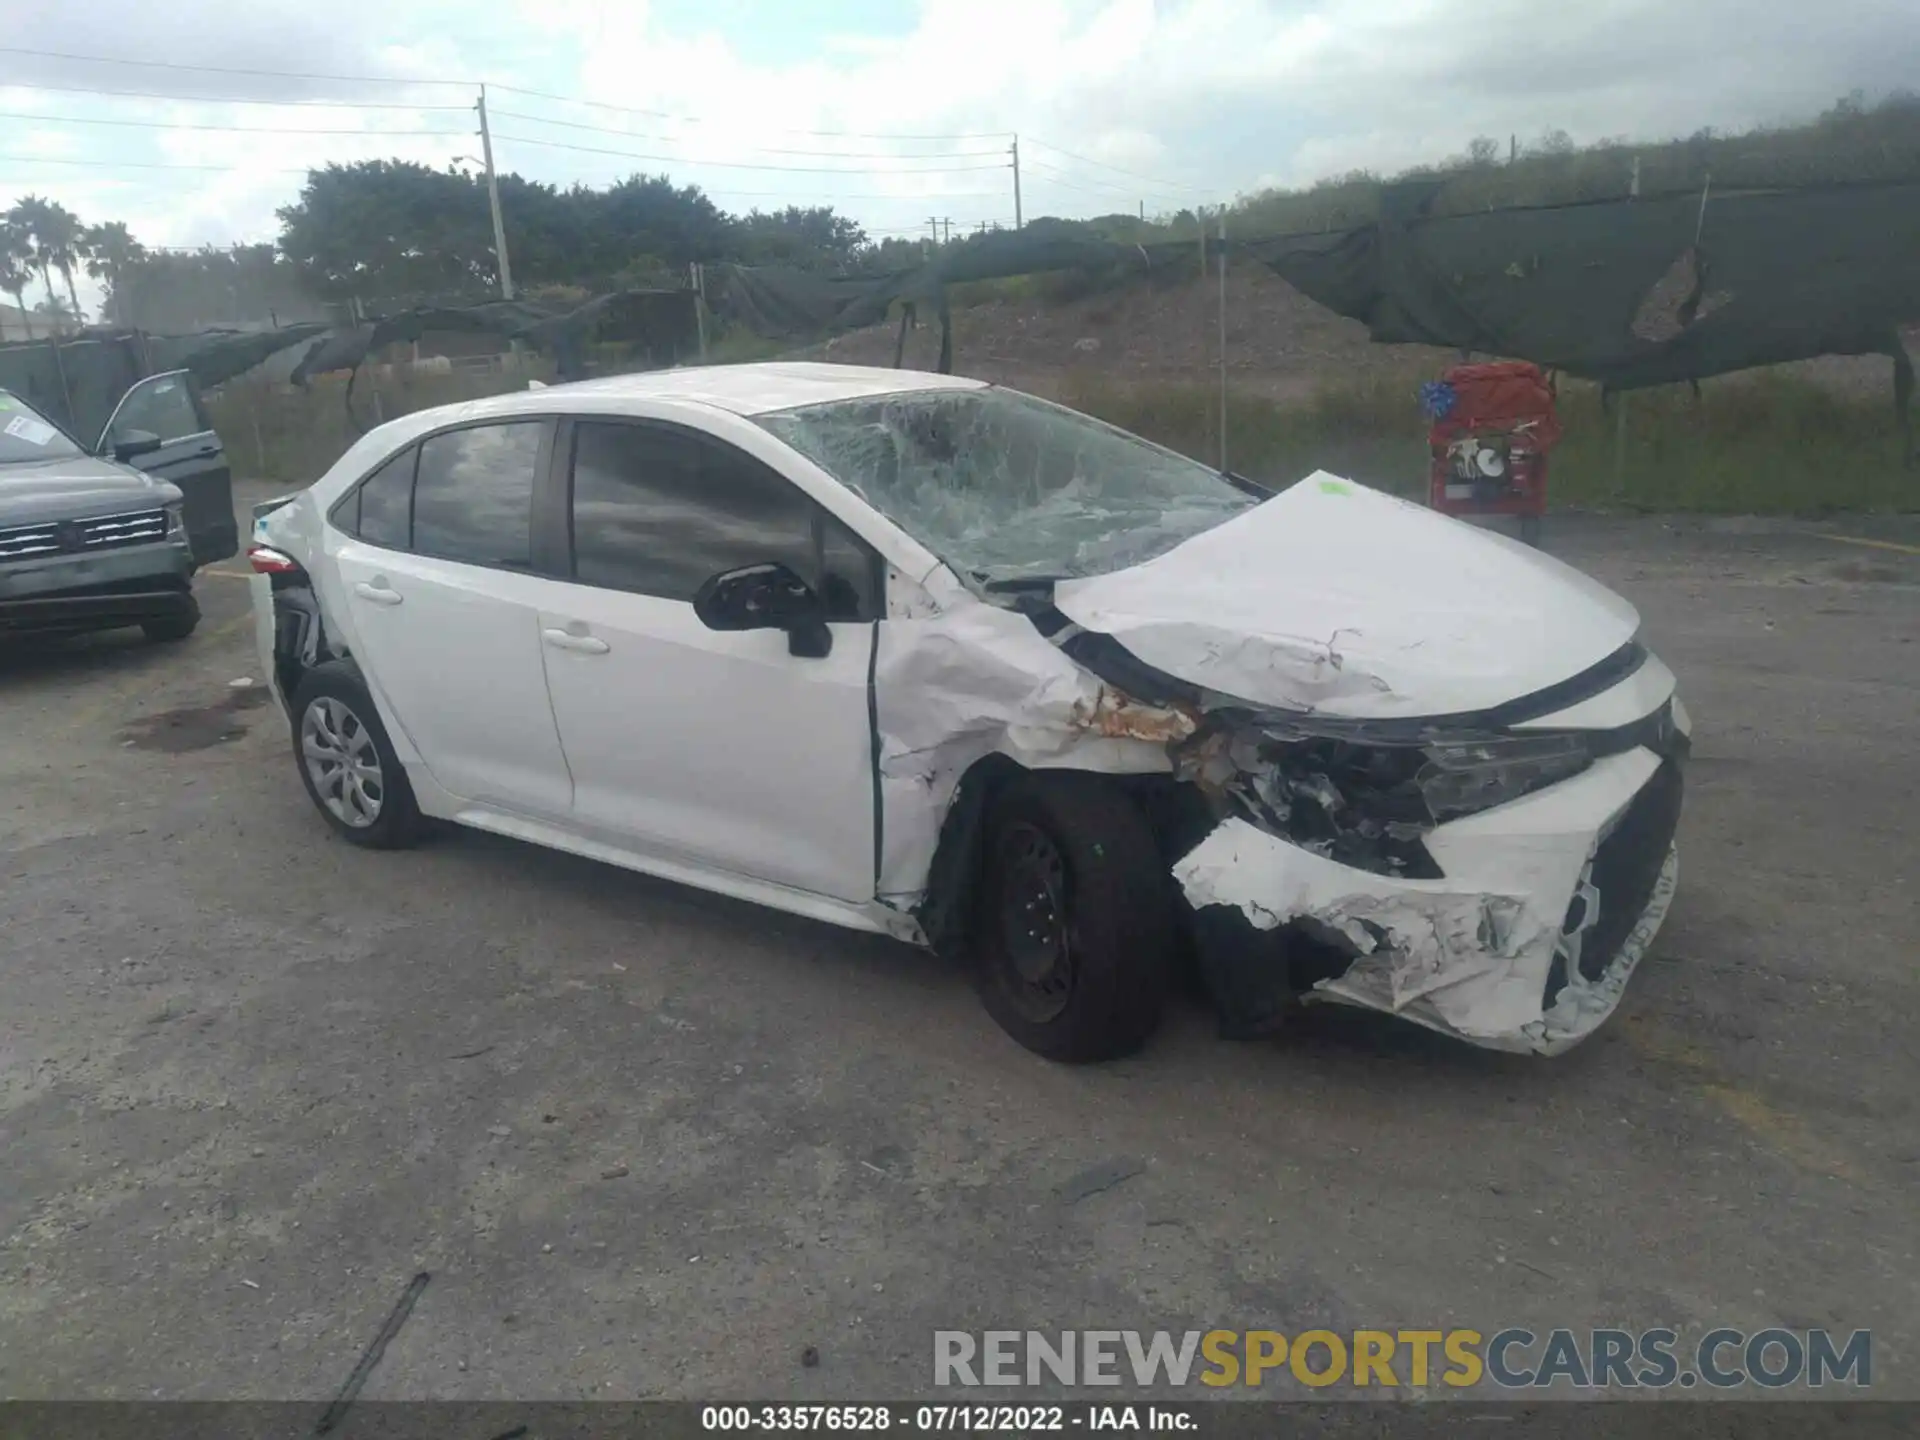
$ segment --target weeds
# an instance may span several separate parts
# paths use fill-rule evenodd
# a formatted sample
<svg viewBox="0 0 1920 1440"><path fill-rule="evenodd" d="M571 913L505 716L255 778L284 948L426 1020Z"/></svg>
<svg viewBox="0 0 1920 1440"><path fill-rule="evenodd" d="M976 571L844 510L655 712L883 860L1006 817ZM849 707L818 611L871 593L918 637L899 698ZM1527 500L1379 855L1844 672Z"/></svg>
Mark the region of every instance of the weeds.
<svg viewBox="0 0 1920 1440"><path fill-rule="evenodd" d="M1854 397L1794 376L1760 372L1705 382L1698 399L1683 385L1625 395L1625 444L1617 449L1620 413L1604 411L1597 386L1564 381L1559 406L1566 436L1552 458L1548 493L1552 506L1736 513L1818 514L1837 510L1920 510L1920 471L1902 468L1902 437L1888 393L1876 388ZM1428 456L1417 388L1427 372L1412 369L1319 388L1297 401L1229 393L1227 462L1234 470L1265 481L1286 482L1323 468L1415 499L1425 495ZM344 377L324 377L307 390L234 385L210 397L210 407L240 475L303 486L319 476L358 436L344 408ZM1218 457L1219 391L1206 385L1129 385L1064 376L1055 398L1212 464ZM531 366L521 371L383 377L377 384L381 417L522 388L547 372ZM371 422L375 389L364 372L355 390L355 411Z"/></svg>
<svg viewBox="0 0 1920 1440"><path fill-rule="evenodd" d="M1564 382L1559 407L1566 435L1550 462L1549 499L1557 507L1808 514L1847 510L1920 509L1920 473L1902 466L1902 436L1889 396L1883 390L1850 397L1806 380L1762 373L1704 382L1698 399L1683 385L1625 395L1625 444L1617 449L1620 411L1603 411L1598 386ZM1413 498L1424 497L1429 461L1416 387L1425 373L1325 386L1297 403L1229 393L1228 464L1253 478L1284 482L1322 468ZM1060 400L1212 464L1218 458L1218 390L1204 386L1133 387L1068 381Z"/></svg>

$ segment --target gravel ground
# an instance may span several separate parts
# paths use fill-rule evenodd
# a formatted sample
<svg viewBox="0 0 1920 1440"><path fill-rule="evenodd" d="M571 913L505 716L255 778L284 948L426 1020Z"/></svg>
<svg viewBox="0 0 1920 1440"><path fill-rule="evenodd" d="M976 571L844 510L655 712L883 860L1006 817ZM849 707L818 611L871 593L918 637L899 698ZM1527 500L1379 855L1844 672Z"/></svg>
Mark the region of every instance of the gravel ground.
<svg viewBox="0 0 1920 1440"><path fill-rule="evenodd" d="M458 832L407 854L367 854L332 840L295 779L283 719L228 681L255 674L242 579L205 576L206 624L180 648L115 635L0 658L0 1397L330 1398L415 1273L434 1277L363 1392L370 1398L863 1397L927 1394L933 1329L1677 1326L1873 1328L1875 1393L1920 1398L1920 1128L1915 1122L1916 812L1920 795L1920 534L1885 528L1566 519L1548 542L1636 600L1698 727L1675 910L1616 1020L1556 1062L1493 1056L1362 1013L1312 1012L1273 1043L1227 1044L1187 1005L1141 1056L1097 1069L1062 1069L1024 1053L992 1025L955 969L916 952L499 839Z"/></svg>

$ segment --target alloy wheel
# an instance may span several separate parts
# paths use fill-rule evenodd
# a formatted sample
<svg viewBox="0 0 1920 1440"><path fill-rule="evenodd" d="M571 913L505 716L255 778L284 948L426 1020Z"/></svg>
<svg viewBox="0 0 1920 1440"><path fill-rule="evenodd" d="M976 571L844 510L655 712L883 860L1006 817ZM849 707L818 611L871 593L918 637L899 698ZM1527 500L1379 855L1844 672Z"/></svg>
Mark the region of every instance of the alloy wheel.
<svg viewBox="0 0 1920 1440"><path fill-rule="evenodd" d="M325 809L344 826L363 830L379 821L385 792L382 764L372 733L348 705L334 697L322 696L309 703L302 719L300 742L303 761L316 793Z"/></svg>

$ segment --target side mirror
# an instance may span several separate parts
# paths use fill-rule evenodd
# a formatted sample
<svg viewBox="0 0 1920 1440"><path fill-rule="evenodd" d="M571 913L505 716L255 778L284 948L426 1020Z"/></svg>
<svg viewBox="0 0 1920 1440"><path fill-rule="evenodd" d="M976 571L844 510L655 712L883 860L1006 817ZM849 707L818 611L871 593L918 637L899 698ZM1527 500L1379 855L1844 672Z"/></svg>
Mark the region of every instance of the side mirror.
<svg viewBox="0 0 1920 1440"><path fill-rule="evenodd" d="M783 563L767 562L719 573L703 583L692 600L696 615L708 628L723 632L778 628L788 633L790 654L805 658L823 658L831 652L832 638L822 600L803 579Z"/></svg>
<svg viewBox="0 0 1920 1440"><path fill-rule="evenodd" d="M147 431L130 429L119 433L112 445L112 456L117 462L126 463L160 448L164 442L159 435Z"/></svg>

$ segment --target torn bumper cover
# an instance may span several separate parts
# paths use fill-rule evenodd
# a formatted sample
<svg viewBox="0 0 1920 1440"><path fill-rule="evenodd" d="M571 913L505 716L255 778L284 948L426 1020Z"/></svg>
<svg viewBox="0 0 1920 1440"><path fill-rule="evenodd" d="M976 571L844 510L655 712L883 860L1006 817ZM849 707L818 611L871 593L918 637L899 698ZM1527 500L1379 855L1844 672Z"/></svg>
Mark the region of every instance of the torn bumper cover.
<svg viewBox="0 0 1920 1440"><path fill-rule="evenodd" d="M1637 745L1514 800L1432 827L1421 837L1432 864L1423 876L1402 865L1359 868L1332 857L1330 845L1305 846L1239 817L1224 820L1172 870L1201 922L1202 958L1217 994L1237 994L1245 1005L1287 991L1290 949L1305 940L1336 959L1300 990L1301 1000L1344 1003L1393 1014L1487 1048L1552 1055L1572 1047L1610 1016L1664 918L1678 880L1674 845L1682 788L1680 758Z"/></svg>

